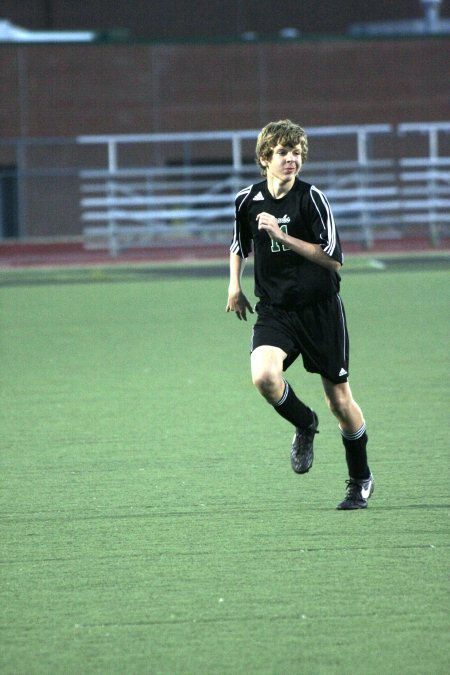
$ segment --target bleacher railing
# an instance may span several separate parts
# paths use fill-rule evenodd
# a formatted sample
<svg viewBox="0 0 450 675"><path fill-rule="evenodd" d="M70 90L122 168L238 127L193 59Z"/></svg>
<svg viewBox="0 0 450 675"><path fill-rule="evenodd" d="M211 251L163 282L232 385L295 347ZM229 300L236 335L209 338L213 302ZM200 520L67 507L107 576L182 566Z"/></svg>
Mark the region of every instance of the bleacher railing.
<svg viewBox="0 0 450 675"><path fill-rule="evenodd" d="M69 235L82 238L85 247L107 249L113 257L126 248L182 245L199 246L230 241L234 217L234 198L239 189L262 178L253 158L258 129L251 130L139 135L92 135L73 138L28 138L0 140L1 187L0 206L7 181L16 180L17 205L17 238ZM302 169L302 177L328 194L342 239L355 241L368 250L379 240L426 238L436 247L450 237L450 122L337 126L308 128L310 157ZM4 229L0 221L0 238L12 235Z"/></svg>
<svg viewBox="0 0 450 675"><path fill-rule="evenodd" d="M105 168L80 171L81 203L85 245L89 248L107 248L114 257L121 249L136 246L165 246L180 240L198 244L229 239L234 215L234 196L242 186L261 179L245 143L250 141L253 150L258 130L226 132L78 137L78 143L101 146L105 151ZM345 139L347 158L338 160L332 157L336 150L322 151L323 160L306 162L303 172L304 179L319 186L329 197L343 239L357 240L369 250L377 239L396 239L425 233L436 247L450 232L450 155L441 155L439 141L450 133L450 122L421 124L347 126L308 128L312 148L320 141L325 148ZM125 167L120 160L122 149L135 145L147 147L149 158L168 144L182 146L185 161L176 166ZM387 156L377 157L375 146L381 140L381 146L392 149L405 136L427 138L420 155L399 156L392 152ZM222 145L221 156L227 157L223 162L196 163L192 158L192 146L203 157L207 157L209 144ZM417 149L414 137L410 147Z"/></svg>

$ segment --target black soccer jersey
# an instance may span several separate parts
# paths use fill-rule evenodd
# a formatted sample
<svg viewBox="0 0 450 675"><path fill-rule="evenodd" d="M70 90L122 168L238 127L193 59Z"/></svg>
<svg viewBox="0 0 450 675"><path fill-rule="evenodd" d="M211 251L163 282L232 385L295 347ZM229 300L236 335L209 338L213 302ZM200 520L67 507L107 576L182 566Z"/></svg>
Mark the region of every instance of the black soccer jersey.
<svg viewBox="0 0 450 675"><path fill-rule="evenodd" d="M339 291L340 277L338 273L312 262L272 240L266 230L258 230L256 216L263 211L276 217L280 228L291 236L311 243L320 244L325 253L342 264L343 258L339 238L330 206L324 194L315 187L297 178L291 190L280 199L275 199L269 191L265 180L245 188L236 195L236 213L234 234L230 251L244 258L251 252L253 240L254 253L255 295L263 301L277 306L292 307L314 303L331 296Z"/></svg>

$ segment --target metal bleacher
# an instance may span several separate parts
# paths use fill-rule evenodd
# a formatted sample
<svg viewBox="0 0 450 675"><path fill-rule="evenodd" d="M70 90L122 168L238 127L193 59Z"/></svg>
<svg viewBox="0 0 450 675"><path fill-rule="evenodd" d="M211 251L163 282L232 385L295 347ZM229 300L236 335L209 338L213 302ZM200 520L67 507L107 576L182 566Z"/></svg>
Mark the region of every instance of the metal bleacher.
<svg viewBox="0 0 450 675"><path fill-rule="evenodd" d="M244 186L261 179L252 156L257 130L243 131L111 136L80 136L76 141L84 145L99 146L105 158L104 167L80 170L80 201L84 244L87 249L107 249L113 257L127 248L187 244L192 246L229 241L234 215L234 196ZM450 122L403 124L394 127L388 124L313 128L307 130L311 146L331 147L319 161L307 161L301 176L325 192L330 201L342 238L360 242L362 247L370 249L377 240L425 236L436 246L450 235ZM140 146L149 155L149 166L131 166L120 160L123 150ZM413 151L382 154L373 149L380 141L387 147L400 147L404 141ZM182 158L177 162L166 161L157 166L151 164L154 156L165 157L164 148L170 146L172 156ZM333 146L343 140L347 143L346 158L337 158ZM211 154L211 146L222 161L203 160ZM192 159L192 147L203 158L201 163Z"/></svg>

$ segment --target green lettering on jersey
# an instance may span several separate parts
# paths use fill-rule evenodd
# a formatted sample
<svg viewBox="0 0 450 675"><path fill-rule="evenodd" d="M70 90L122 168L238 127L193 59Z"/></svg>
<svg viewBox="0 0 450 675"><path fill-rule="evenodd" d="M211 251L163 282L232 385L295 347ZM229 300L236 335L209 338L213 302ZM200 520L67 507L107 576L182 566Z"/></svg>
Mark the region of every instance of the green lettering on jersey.
<svg viewBox="0 0 450 675"><path fill-rule="evenodd" d="M277 253L281 251L281 250L280 246L278 242L272 239L271 250L273 253ZM280 224L280 229L286 234L288 234L287 226L286 224L282 224L281 226ZM283 251L287 251L290 250L288 246L282 245L282 247Z"/></svg>

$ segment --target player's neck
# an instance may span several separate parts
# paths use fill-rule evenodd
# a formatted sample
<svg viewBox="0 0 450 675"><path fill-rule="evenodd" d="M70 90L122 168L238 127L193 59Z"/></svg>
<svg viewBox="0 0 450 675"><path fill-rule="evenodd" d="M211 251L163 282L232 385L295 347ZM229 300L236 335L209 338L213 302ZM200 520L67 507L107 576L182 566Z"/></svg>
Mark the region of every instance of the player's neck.
<svg viewBox="0 0 450 675"><path fill-rule="evenodd" d="M292 188L296 179L296 175L288 180L281 180L269 174L267 176L267 186L270 193L275 199L279 199L285 196Z"/></svg>

